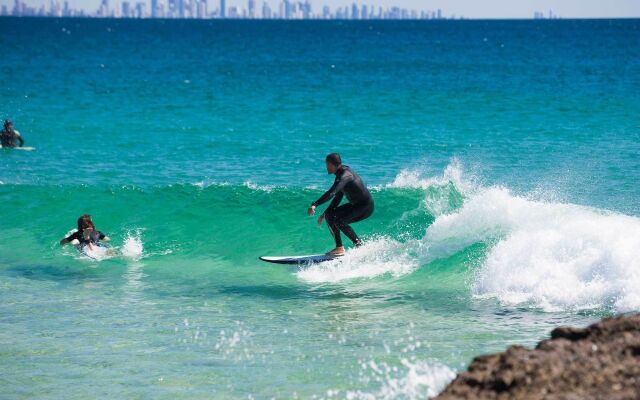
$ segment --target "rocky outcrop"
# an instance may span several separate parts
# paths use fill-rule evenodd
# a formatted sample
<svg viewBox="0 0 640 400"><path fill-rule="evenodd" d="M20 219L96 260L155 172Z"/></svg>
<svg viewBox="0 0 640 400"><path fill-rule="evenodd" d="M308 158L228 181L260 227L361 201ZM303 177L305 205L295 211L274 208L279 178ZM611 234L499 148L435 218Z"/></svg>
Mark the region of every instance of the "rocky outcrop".
<svg viewBox="0 0 640 400"><path fill-rule="evenodd" d="M465 372L460 373L436 399L441 400L464 399L562 399L571 400L594 399L613 400L640 399L640 314L636 314L605 319L586 328L561 327L553 330L550 339L540 342L534 350L519 346L513 346L501 353L476 357Z"/></svg>

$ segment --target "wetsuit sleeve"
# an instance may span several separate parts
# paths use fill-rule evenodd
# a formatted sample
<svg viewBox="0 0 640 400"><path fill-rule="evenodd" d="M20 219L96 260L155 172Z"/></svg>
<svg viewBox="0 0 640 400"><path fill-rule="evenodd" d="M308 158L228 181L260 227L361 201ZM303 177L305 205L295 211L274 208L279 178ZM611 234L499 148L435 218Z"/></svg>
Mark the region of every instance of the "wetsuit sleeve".
<svg viewBox="0 0 640 400"><path fill-rule="evenodd" d="M65 241L70 242L76 239L80 240L79 236L79 232L74 232L74 233L70 235L64 239Z"/></svg>
<svg viewBox="0 0 640 400"><path fill-rule="evenodd" d="M24 143L24 141L22 137L19 133L16 132L16 137L17 139L20 143L20 147L23 147Z"/></svg>
<svg viewBox="0 0 640 400"><path fill-rule="evenodd" d="M327 206L327 210L332 210L338 207L340 204L343 198L344 194L343 192L340 192L335 195L335 196L328 207Z"/></svg>
<svg viewBox="0 0 640 400"><path fill-rule="evenodd" d="M319 199L312 203L312 206L317 206L322 204L326 202L330 199L334 197L337 193L341 193L342 190L348 181L344 175L340 177L336 177L334 183L329 190L322 195Z"/></svg>

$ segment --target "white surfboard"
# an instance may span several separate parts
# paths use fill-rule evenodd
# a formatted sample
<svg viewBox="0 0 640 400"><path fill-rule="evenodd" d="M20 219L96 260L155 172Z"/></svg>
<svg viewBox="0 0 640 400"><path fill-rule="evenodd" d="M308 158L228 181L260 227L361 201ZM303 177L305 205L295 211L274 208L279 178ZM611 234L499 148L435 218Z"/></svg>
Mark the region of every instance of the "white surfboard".
<svg viewBox="0 0 640 400"><path fill-rule="evenodd" d="M93 244L90 249L88 245L80 245L76 246L76 249L85 256L86 256L94 260L99 261L109 258L113 257L115 255L115 251L110 246L100 243L96 244Z"/></svg>
<svg viewBox="0 0 640 400"><path fill-rule="evenodd" d="M333 260L342 256L334 256L322 254L318 254L316 255L290 256L261 256L260 260L271 263L279 264L296 265L315 263L318 263Z"/></svg>
<svg viewBox="0 0 640 400"><path fill-rule="evenodd" d="M35 147L30 147L26 146L28 147L20 147L6 148L9 149L15 150L28 151L34 151L35 149ZM1 145L0 144L0 149L4 148Z"/></svg>

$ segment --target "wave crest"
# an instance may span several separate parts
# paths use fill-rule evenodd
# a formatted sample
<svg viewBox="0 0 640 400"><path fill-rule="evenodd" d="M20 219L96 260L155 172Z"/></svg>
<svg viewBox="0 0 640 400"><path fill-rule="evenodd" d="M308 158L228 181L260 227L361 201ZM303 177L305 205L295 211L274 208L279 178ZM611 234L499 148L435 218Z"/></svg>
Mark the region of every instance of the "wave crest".
<svg viewBox="0 0 640 400"><path fill-rule="evenodd" d="M451 190L461 195L459 205L448 203L437 212L435 221L426 228L423 239L401 242L388 238L379 238L358 249L350 250L343 259L320 265L315 265L298 272L298 277L309 282L336 282L347 279L376 277L385 274L399 276L410 273L421 267L426 268L433 260L446 258L477 244L483 244L488 248L480 263L467 262L471 275L470 293L478 298L494 298L506 305L530 306L548 311L590 309L610 309L620 312L640 310L640 261L637 256L637 250L640 246L640 218L573 204L539 201L516 195L504 187L484 188L472 185L463 175L461 166L454 160L441 176L423 179L412 173L402 171L388 187L393 188L403 187L418 188L425 191L425 202L429 201L432 190L441 194Z"/></svg>

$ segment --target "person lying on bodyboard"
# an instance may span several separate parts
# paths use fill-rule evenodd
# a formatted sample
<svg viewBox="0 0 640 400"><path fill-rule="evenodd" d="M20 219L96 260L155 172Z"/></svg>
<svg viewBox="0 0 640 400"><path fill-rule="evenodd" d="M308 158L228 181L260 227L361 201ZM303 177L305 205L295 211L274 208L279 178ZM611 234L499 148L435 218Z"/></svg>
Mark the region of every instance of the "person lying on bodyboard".
<svg viewBox="0 0 640 400"><path fill-rule="evenodd" d="M77 219L77 231L64 238L60 241L60 245L64 245L70 243L80 247L87 246L89 250L93 250L94 245L98 245L99 241L109 242L110 238L96 228L90 215L84 214Z"/></svg>

